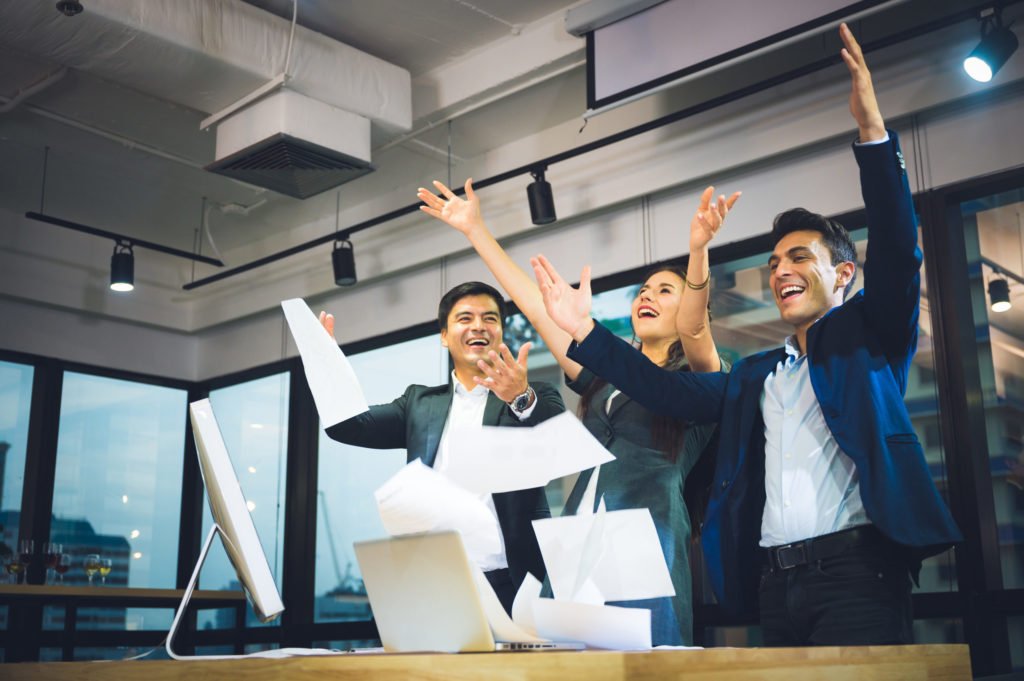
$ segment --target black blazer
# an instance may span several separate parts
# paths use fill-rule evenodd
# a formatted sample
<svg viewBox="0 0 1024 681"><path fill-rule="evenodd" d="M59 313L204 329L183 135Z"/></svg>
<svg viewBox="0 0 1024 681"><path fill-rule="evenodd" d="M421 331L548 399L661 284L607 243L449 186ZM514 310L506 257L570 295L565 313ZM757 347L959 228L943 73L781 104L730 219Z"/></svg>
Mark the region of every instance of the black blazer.
<svg viewBox="0 0 1024 681"><path fill-rule="evenodd" d="M433 466L441 437L453 399L453 386L447 385L430 387L419 385L410 385L401 397L388 404L371 406L369 411L326 429L327 434L334 440L362 447L381 449L406 449L408 462L419 457L425 465ZM545 571L538 544L531 523L534 519L551 517L543 487L492 495L504 540L511 578L517 589L528 571L540 580L544 579ZM565 406L557 390L548 383L530 383L537 395L537 403L530 417L522 422L513 414L508 406L492 393L488 394L482 425L518 427L535 425L564 411Z"/></svg>

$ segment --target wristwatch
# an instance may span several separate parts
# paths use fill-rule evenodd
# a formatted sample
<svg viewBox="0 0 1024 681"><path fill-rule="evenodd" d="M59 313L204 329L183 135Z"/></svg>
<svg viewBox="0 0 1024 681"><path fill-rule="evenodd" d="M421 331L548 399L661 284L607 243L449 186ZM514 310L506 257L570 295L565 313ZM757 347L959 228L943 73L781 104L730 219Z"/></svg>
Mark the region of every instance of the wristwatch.
<svg viewBox="0 0 1024 681"><path fill-rule="evenodd" d="M513 411L520 413L524 412L530 405L533 400L535 393L532 387L528 386L525 392L515 397L508 404Z"/></svg>

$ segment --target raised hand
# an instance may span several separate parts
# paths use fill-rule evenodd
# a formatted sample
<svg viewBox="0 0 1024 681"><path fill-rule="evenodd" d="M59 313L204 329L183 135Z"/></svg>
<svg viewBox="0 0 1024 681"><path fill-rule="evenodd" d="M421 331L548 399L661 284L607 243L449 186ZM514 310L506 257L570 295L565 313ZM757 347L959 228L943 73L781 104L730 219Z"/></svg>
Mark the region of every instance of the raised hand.
<svg viewBox="0 0 1024 681"><path fill-rule="evenodd" d="M324 310L319 313L319 320L324 329L325 329L332 339L335 339L334 330L335 319L333 315L325 312Z"/></svg>
<svg viewBox="0 0 1024 681"><path fill-rule="evenodd" d="M709 186L702 192L700 203L690 224L690 252L692 253L707 246L721 227L724 222L726 216L740 196L742 192L736 192L727 199L721 194L713 204L714 186Z"/></svg>
<svg viewBox="0 0 1024 681"><path fill-rule="evenodd" d="M857 124L859 130L860 142L867 142L884 138L886 132L883 119L878 106L869 70L867 66L860 46L847 25L843 23L840 27L840 36L845 46L841 51L841 56L851 75L850 111Z"/></svg>
<svg viewBox="0 0 1024 681"><path fill-rule="evenodd" d="M472 187L472 178L466 180L465 187L465 199L459 197L440 181L432 181L442 197L422 187L417 190L417 197L426 205L420 206L420 210L448 224L468 236L472 230L483 226L483 221L479 201Z"/></svg>
<svg viewBox="0 0 1024 681"><path fill-rule="evenodd" d="M514 358L506 344L502 343L499 347L499 352L489 351L490 362L478 359L477 366L485 375L484 379L474 375L474 381L478 384L486 387L504 402L509 403L528 389L527 370L527 357L532 344L527 342L519 350L518 357Z"/></svg>
<svg viewBox="0 0 1024 681"><path fill-rule="evenodd" d="M590 267L586 266L582 271L579 288L575 289L565 281L550 262L542 254L530 259L541 292L547 314L559 328L568 333L577 341L581 341L588 335L594 324L590 316L592 297L590 281Z"/></svg>

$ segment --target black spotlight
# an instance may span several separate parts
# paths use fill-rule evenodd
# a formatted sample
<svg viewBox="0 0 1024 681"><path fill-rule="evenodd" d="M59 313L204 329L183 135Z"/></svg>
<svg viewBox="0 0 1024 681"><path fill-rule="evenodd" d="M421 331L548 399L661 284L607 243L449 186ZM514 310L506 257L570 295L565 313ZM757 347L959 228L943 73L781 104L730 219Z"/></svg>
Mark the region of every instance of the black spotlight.
<svg viewBox="0 0 1024 681"><path fill-rule="evenodd" d="M56 4L57 10L66 16L70 17L75 16L82 12L84 8L82 4L76 0L59 0Z"/></svg>
<svg viewBox="0 0 1024 681"><path fill-rule="evenodd" d="M1019 44L1016 36L1009 28L1002 25L1001 15L995 10L989 15L983 17L981 30L982 40L964 61L963 66L968 75L978 82L989 82L1015 51Z"/></svg>
<svg viewBox="0 0 1024 681"><path fill-rule="evenodd" d="M530 172L535 181L527 186L528 199L532 223L536 225L542 225L551 223L557 220L551 185L545 179L544 175L546 168L541 167Z"/></svg>
<svg viewBox="0 0 1024 681"><path fill-rule="evenodd" d="M128 292L134 290L134 258L131 243L117 242L111 259L110 278L110 289L119 292Z"/></svg>
<svg viewBox="0 0 1024 681"><path fill-rule="evenodd" d="M335 247L332 253L332 261L335 283L339 286L351 286L357 283L357 279L354 258L354 251L351 242L346 238L335 241Z"/></svg>
<svg viewBox="0 0 1024 681"><path fill-rule="evenodd" d="M994 278L989 281L988 288L988 292L990 299L990 309L994 312L1004 312L1011 309L1009 286L1008 280L1001 278Z"/></svg>

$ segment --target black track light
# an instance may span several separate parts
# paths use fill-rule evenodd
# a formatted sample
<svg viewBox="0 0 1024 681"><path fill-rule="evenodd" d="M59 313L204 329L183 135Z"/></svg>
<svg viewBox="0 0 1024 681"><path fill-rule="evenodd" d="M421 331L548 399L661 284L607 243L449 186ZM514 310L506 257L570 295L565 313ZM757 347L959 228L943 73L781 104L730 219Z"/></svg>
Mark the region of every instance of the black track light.
<svg viewBox="0 0 1024 681"><path fill-rule="evenodd" d="M527 186L528 199L532 223L536 225L542 225L551 223L557 220L551 185L545 179L546 167L540 167L530 172L535 181Z"/></svg>
<svg viewBox="0 0 1024 681"><path fill-rule="evenodd" d="M979 82L989 82L998 71L1016 50L1019 44L1016 36L1009 28L1002 25L1002 20L998 10L990 10L987 15L983 14L981 29L982 40L964 61L963 66L970 77Z"/></svg>
<svg viewBox="0 0 1024 681"><path fill-rule="evenodd" d="M1004 312L1011 309L1009 286L1008 280L1002 277L990 279L988 286L988 292L990 300L990 309L994 312Z"/></svg>
<svg viewBox="0 0 1024 681"><path fill-rule="evenodd" d="M110 289L119 292L128 292L134 290L134 257L131 242L116 242L111 260L110 277Z"/></svg>
<svg viewBox="0 0 1024 681"><path fill-rule="evenodd" d="M342 238L335 241L335 245L332 255L332 261L335 283L339 286L351 286L357 283L353 246L347 238Z"/></svg>

